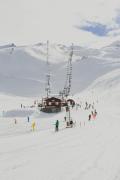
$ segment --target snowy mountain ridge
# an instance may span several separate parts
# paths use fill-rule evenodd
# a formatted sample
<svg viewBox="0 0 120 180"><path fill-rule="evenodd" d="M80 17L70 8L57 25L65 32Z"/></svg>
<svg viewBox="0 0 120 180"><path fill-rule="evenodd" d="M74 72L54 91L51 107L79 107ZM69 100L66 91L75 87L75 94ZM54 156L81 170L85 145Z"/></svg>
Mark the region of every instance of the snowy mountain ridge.
<svg viewBox="0 0 120 180"><path fill-rule="evenodd" d="M44 93L45 83L45 75L47 71L46 62L46 43L39 43L39 44L27 46L15 47L4 48L0 50L0 72L1 76L0 77L1 83L0 88L0 92L14 95L25 96L37 96ZM86 88L97 78L115 69L120 67L119 52L119 48L116 49L116 44L114 47L112 44L112 49L110 48L108 52L108 47L99 49L91 49L85 48L78 46L74 46L73 67L72 92L73 93L77 93ZM56 44L50 44L49 49L49 59L52 77L51 80L52 88L57 87L55 93L62 89L64 85L66 76L67 61L69 57L70 47L64 45Z"/></svg>

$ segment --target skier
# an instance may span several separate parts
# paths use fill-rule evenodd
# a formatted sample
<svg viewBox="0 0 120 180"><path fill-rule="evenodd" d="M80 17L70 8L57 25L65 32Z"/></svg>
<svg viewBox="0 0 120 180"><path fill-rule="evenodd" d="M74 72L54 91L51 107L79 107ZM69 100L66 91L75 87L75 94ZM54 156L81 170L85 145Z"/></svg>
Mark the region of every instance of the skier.
<svg viewBox="0 0 120 180"><path fill-rule="evenodd" d="M35 128L36 125L34 120L32 123L32 129L34 132Z"/></svg>
<svg viewBox="0 0 120 180"><path fill-rule="evenodd" d="M57 120L55 124L55 131L58 131L59 129L59 121Z"/></svg>
<svg viewBox="0 0 120 180"><path fill-rule="evenodd" d="M89 103L85 102L85 110L88 109L88 104Z"/></svg>
<svg viewBox="0 0 120 180"><path fill-rule="evenodd" d="M91 104L90 103L88 108L90 109L91 108Z"/></svg>
<svg viewBox="0 0 120 180"><path fill-rule="evenodd" d="M15 119L14 118L14 123L17 124L17 120Z"/></svg>
<svg viewBox="0 0 120 180"><path fill-rule="evenodd" d="M27 119L29 123L29 121L30 119L28 115Z"/></svg>
<svg viewBox="0 0 120 180"><path fill-rule="evenodd" d="M64 121L66 121L66 115L64 118Z"/></svg>
<svg viewBox="0 0 120 180"><path fill-rule="evenodd" d="M89 114L88 119L90 122L91 118L91 114Z"/></svg>

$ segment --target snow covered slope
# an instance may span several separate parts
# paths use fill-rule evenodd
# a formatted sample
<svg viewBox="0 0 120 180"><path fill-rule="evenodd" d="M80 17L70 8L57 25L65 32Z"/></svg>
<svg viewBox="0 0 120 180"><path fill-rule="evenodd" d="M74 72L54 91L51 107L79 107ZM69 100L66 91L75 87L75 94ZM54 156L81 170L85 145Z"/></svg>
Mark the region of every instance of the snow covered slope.
<svg viewBox="0 0 120 180"><path fill-rule="evenodd" d="M46 64L46 44L40 43L38 44L29 46L19 47L11 46L6 46L0 50L0 92L13 95L24 96L36 96L44 94L45 82L47 69ZM118 54L119 50L119 46L116 53L116 46L109 49L111 51L109 52L107 47L99 50L95 49L88 49L77 46L74 46L73 69L72 89L72 93L80 92L82 90L86 88L97 78L119 67L120 67L120 63ZM51 64L51 72L52 76L51 81L53 93L57 93L63 89L66 77L66 70L67 62L69 55L70 48L64 45L56 44L50 44L49 49L49 60ZM113 55L116 58L112 58Z"/></svg>
<svg viewBox="0 0 120 180"><path fill-rule="evenodd" d="M77 46L76 45L74 50L73 65L72 94L74 92L76 102L81 104L81 108L79 107L71 108L71 116L76 124L74 128L66 128L66 123L64 120L65 112L64 108L61 113L55 114L46 114L39 111L34 105L34 100L43 93L44 89L46 64L45 66L46 56L46 46L42 43L33 46L15 47L5 47L0 50L0 135L0 180L52 180L120 180L120 161L119 157L120 147L120 113L119 109L120 103L120 69L119 50L120 52L119 42L116 43L98 50L94 49L88 49ZM50 57L52 76L52 84L54 91L59 90L64 85L66 70L66 63L68 56L68 51L70 47L58 44L52 44L50 47ZM88 116L95 108L98 113L97 117L88 122ZM54 132L55 122L58 118L60 122L60 131L57 133ZM85 101L95 106L85 111ZM33 132L31 128L32 122L36 123L35 131ZM28 122L27 116L30 116L30 122ZM23 106L21 109L21 102Z"/></svg>

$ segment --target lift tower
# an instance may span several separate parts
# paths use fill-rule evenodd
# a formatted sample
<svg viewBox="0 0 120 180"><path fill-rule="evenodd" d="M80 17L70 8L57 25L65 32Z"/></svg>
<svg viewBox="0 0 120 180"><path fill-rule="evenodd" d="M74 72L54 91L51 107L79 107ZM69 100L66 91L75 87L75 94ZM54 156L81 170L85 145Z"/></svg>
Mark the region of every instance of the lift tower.
<svg viewBox="0 0 120 180"><path fill-rule="evenodd" d="M67 71L65 85L63 91L63 95L66 97L68 97L70 93L72 78L72 64L73 50L73 45L72 43L71 50L69 56L67 67Z"/></svg>
<svg viewBox="0 0 120 180"><path fill-rule="evenodd" d="M46 78L46 84L45 89L47 97L47 99L50 95L51 91L50 86L50 82L51 78L50 69L49 56L49 41L47 41L47 57L46 55L47 59L47 63L46 61L47 65L47 69Z"/></svg>

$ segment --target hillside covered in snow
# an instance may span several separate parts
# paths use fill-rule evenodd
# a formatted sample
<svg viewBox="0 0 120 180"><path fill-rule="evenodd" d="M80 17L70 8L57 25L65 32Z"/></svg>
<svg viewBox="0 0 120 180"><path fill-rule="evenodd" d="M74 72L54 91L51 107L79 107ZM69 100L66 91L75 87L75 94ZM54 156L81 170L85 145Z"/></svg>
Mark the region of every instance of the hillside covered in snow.
<svg viewBox="0 0 120 180"><path fill-rule="evenodd" d="M0 180L120 180L120 162L119 158L120 146L120 110L119 112L120 103L120 40L109 45L100 49L90 49L74 45L74 49L72 65L72 81L71 96L75 100L77 105L71 109L71 115L75 124L74 128L66 128L66 123L64 120L66 113L64 108L60 113L47 114L39 111L36 104L33 103L39 100L45 93L45 86L47 69L46 64L46 43L39 43L34 45L17 47L14 43L0 47ZM49 49L49 58L51 74L51 89L53 94L58 92L63 89L65 83L66 77L67 62L69 58L70 46L58 44L50 44ZM90 121L88 119L89 114L96 109L97 113L96 119L92 117ZM59 128L59 132L55 132L55 123L58 118L60 124ZM35 131L33 132L31 127L32 122L36 122ZM85 109L86 102L92 105L89 109ZM28 122L28 115L30 119Z"/></svg>
<svg viewBox="0 0 120 180"><path fill-rule="evenodd" d="M13 95L24 96L37 96L45 93L44 92L46 79L47 68L46 61L46 56L47 52L45 43L39 43L35 45L21 47L17 47L13 44L2 46L0 49L0 92ZM85 89L95 80L103 75L104 75L119 67L119 56L120 58L119 51L120 47L119 46L120 42L115 43L107 47L100 49L89 49L78 46L74 46L73 67L72 91L73 94ZM70 47L64 45L56 44L50 44L49 49L49 59L51 74L51 87L52 93L57 93L63 89L66 79L66 75L67 63L69 56Z"/></svg>

